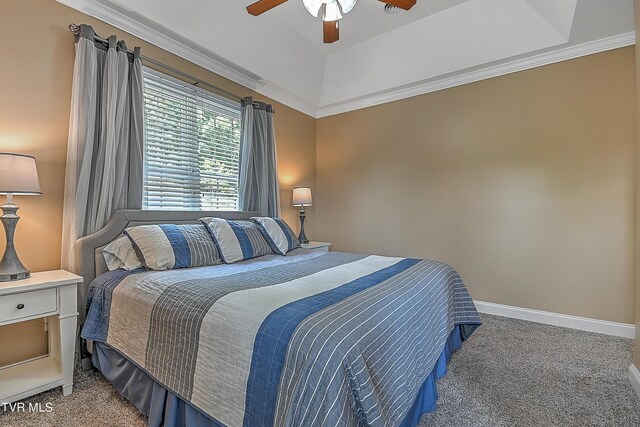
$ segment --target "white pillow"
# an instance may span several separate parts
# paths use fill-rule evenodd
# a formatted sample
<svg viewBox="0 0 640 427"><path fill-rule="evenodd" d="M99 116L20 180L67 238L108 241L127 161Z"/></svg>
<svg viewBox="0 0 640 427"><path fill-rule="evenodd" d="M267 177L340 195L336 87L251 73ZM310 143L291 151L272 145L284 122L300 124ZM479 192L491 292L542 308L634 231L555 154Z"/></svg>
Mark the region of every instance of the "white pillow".
<svg viewBox="0 0 640 427"><path fill-rule="evenodd" d="M102 249L103 255L108 269L112 271L117 269L132 270L144 267L143 266L136 253L129 238L123 235L122 237L118 238Z"/></svg>

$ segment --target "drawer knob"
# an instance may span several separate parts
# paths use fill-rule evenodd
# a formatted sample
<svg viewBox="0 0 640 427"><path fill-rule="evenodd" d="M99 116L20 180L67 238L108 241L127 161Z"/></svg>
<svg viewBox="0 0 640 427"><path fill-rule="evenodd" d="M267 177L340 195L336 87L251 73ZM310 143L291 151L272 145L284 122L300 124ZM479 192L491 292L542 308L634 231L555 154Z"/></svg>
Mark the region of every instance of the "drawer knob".
<svg viewBox="0 0 640 427"><path fill-rule="evenodd" d="M21 303L17 305L17 309L20 310L24 308L24 304Z"/></svg>

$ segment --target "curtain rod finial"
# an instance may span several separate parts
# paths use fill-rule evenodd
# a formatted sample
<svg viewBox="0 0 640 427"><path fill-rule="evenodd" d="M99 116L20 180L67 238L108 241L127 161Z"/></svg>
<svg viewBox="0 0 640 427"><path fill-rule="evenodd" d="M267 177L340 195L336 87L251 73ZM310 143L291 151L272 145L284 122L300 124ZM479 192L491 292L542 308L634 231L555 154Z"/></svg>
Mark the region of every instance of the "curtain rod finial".
<svg viewBox="0 0 640 427"><path fill-rule="evenodd" d="M68 28L70 32L75 33L73 34L78 34L80 31L80 26L76 24L72 23L73 24L69 24Z"/></svg>

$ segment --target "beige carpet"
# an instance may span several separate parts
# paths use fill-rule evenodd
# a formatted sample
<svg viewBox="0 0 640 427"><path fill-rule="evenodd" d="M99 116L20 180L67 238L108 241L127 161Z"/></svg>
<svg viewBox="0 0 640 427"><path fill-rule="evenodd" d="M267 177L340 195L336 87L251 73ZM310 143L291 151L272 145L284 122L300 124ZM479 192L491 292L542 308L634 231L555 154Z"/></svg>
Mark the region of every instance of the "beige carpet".
<svg viewBox="0 0 640 427"><path fill-rule="evenodd" d="M437 411L422 417L420 427L437 426L447 427L484 426L640 426L640 403L629 384L627 375L632 353L632 340L542 325L493 316L483 315L483 325L451 360L448 375L438 383L439 398ZM146 425L146 419L137 413L137 409L119 396L97 372L79 372L76 376L75 393L64 398L59 388L23 401L27 403L52 403L52 413L0 413L0 426L28 427L33 426L122 426L133 427Z"/></svg>
<svg viewBox="0 0 640 427"><path fill-rule="evenodd" d="M449 363L447 376L438 382L439 401L437 411L423 416L419 427L438 426L485 426L568 427L609 426L613 427L640 426L640 403L628 380L629 367L632 362L632 340L521 321L501 317L482 315L483 324Z"/></svg>
<svg viewBox="0 0 640 427"><path fill-rule="evenodd" d="M90 372L76 372L74 387L74 392L68 396L63 396L60 387L21 401L27 404L40 403L43 409L47 403L51 403L53 410L49 413L33 413L11 412L0 413L0 427L38 427L43 426L68 427L96 427L100 426L111 427L141 427L147 425L146 418L141 415L135 407L119 395L103 377L99 372L88 371Z"/></svg>

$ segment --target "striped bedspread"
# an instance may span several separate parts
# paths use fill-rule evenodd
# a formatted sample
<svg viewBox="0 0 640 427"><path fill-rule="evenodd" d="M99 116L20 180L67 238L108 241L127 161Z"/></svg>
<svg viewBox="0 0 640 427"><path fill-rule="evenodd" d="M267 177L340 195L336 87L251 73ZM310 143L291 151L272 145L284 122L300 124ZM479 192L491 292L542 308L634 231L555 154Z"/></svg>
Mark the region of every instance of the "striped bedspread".
<svg viewBox="0 0 640 427"><path fill-rule="evenodd" d="M235 264L165 271L110 272L97 278L90 287L87 319L82 332L84 338L108 344L149 373L156 380L211 417L215 423L230 426L326 426L349 425L393 426L402 422L423 383L433 368L454 325L460 325L462 339L467 338L481 321L460 277L450 266L434 261L340 253L311 253L297 248L284 257L272 255Z"/></svg>

